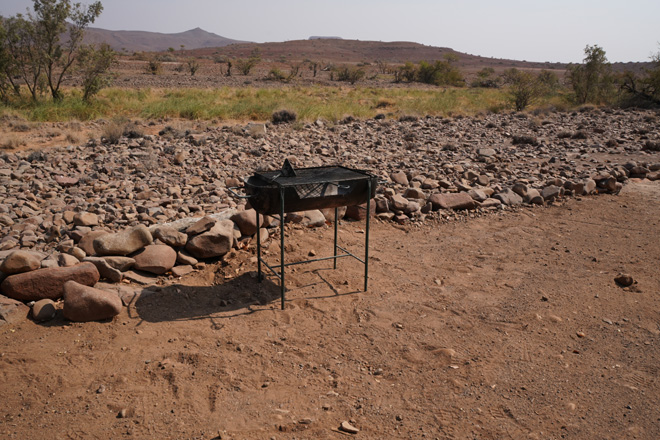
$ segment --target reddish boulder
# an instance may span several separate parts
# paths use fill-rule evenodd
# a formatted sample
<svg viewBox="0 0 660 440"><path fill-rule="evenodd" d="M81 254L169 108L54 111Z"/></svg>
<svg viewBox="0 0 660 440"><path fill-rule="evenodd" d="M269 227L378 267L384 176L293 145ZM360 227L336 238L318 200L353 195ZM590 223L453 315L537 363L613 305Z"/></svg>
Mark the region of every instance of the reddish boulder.
<svg viewBox="0 0 660 440"><path fill-rule="evenodd" d="M115 293L98 289L77 283L74 281L67 281L63 287L64 292L63 299L63 315L67 320L82 322L101 320L109 319L119 314L122 309L122 302L119 296Z"/></svg>
<svg viewBox="0 0 660 440"><path fill-rule="evenodd" d="M98 282L100 277L99 273L96 267L91 263L86 262L70 267L60 267L41 269L29 272L12 275L6 278L0 286L2 293L11 298L22 301L36 301L46 298L55 300L61 298L63 294L63 287L66 282L72 280L84 285L92 286Z"/></svg>

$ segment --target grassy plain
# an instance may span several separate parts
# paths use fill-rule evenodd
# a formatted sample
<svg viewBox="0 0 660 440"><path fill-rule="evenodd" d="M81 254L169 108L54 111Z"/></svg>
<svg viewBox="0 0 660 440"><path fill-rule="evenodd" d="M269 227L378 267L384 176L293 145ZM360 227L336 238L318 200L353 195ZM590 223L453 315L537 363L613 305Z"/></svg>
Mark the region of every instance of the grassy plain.
<svg viewBox="0 0 660 440"><path fill-rule="evenodd" d="M83 102L77 89L70 89L62 102L56 102L46 99L36 104L27 100L0 107L0 114L18 116L29 121L52 122L76 120L82 121L122 117L147 119L176 118L195 120L268 120L274 111L285 109L296 112L300 120L308 121L323 118L330 121L336 121L348 116L367 119L381 113L391 118L404 115L435 116L472 115L483 113L505 111L511 109L506 91L498 89L456 88L377 88L367 87L291 86L278 88L239 87L170 89L162 88L111 88L103 90L91 103ZM536 101L535 107L567 109L567 100L559 95Z"/></svg>

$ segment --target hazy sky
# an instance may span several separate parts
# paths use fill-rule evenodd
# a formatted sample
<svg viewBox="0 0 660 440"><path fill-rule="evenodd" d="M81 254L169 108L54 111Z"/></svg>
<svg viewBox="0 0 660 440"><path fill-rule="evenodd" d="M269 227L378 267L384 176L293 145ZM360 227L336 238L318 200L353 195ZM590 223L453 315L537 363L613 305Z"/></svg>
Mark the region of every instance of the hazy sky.
<svg viewBox="0 0 660 440"><path fill-rule="evenodd" d="M165 0L101 0L105 10L93 26L114 30L139 30L169 33L181 32L197 27L228 38L259 42L269 42L304 39L310 36L337 36L348 39L384 41L411 41L439 47L447 47L474 55L532 61L577 62L582 61L584 46L597 44L605 50L610 61L648 61L651 54L660 51L660 0L548 0L543 2L534 0L466 0L462 1L430 0ZM22 12L32 4L32 0L0 0L0 15L7 16Z"/></svg>

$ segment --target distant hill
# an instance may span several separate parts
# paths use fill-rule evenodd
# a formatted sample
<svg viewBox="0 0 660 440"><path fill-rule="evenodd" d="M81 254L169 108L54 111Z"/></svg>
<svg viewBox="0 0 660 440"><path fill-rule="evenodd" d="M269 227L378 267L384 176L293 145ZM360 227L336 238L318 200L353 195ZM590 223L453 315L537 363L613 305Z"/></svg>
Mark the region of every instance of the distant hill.
<svg viewBox="0 0 660 440"><path fill-rule="evenodd" d="M217 35L198 28L179 33L166 34L162 33L139 31L115 31L96 28L87 28L85 35L85 43L107 43L114 49L118 51L137 52L143 51L150 52L167 51L170 47L179 50L183 44L184 49L193 49L213 47L221 47L242 42Z"/></svg>
<svg viewBox="0 0 660 440"><path fill-rule="evenodd" d="M495 58L468 54L445 47L438 47L403 41L395 42L368 41L326 38L311 38L306 40L295 40L283 42L233 44L223 47L197 49L189 51L192 56L223 56L229 58L246 58L257 48L263 60L282 62L296 62L311 60L323 63L372 63L400 64L409 61L413 62L441 60L450 55L457 58L457 66L471 73L488 66L499 72L511 67L536 70L545 69L563 71L566 67L567 63L536 62ZM613 63L612 68L617 72L628 70L639 73L645 67L650 67L649 63L629 62L631 63Z"/></svg>

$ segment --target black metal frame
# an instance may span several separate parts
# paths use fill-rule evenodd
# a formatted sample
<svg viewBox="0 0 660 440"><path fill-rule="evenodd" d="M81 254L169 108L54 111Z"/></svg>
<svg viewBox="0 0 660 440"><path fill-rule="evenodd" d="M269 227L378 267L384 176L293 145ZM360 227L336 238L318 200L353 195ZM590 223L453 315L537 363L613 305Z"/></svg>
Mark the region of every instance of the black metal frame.
<svg viewBox="0 0 660 440"><path fill-rule="evenodd" d="M335 206L334 233L334 255L329 257L325 257L289 263L285 263L284 252L285 247L284 240L285 235L284 230L284 218L285 208L284 185L278 184L280 193L280 268L279 273L264 260L261 256L261 240L259 216L259 212L256 212L257 222L257 249L258 283L263 280L261 264L263 263L280 281L281 297L281 309L284 310L285 306L285 267L313 262L329 260L333 259L333 269L337 268L337 258L352 257L364 264L365 268L364 277L364 290L366 293L368 286L369 235L370 231L370 215L372 183L371 179L367 179L367 205L365 243L365 255L364 260L338 245L338 208ZM345 253L338 255L338 249Z"/></svg>

